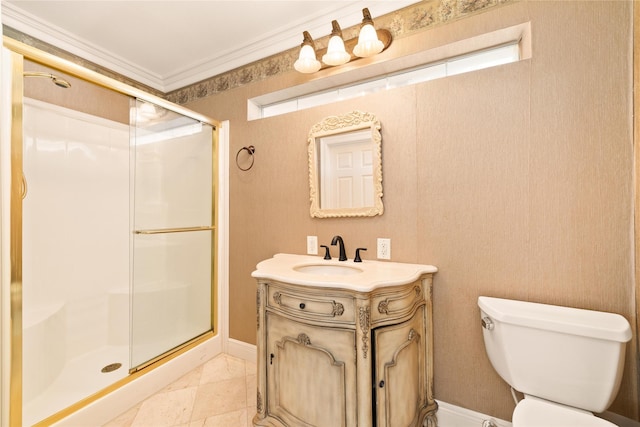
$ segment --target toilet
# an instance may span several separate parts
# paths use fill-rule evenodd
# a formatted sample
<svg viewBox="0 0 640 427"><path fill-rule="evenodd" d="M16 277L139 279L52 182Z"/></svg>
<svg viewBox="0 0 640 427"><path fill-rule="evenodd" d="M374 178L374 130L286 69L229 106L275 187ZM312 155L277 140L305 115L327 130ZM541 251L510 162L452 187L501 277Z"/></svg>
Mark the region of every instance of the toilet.
<svg viewBox="0 0 640 427"><path fill-rule="evenodd" d="M631 339L631 327L625 318L617 314L482 296L477 299L481 312L482 329L486 351L493 367L506 383L526 396L516 406L512 418L513 427L611 427L616 425L592 414L604 412L613 401L620 387L624 364L626 343Z"/></svg>

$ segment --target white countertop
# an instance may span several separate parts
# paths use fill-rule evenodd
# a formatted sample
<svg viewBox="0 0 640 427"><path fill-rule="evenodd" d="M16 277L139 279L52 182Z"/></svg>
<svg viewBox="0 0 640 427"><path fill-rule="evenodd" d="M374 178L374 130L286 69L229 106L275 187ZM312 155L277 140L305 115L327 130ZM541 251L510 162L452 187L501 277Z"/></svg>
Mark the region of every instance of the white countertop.
<svg viewBox="0 0 640 427"><path fill-rule="evenodd" d="M319 256L288 254L277 254L272 258L259 262L257 268L252 274L253 278L270 279L292 284L321 287L340 288L357 291L368 292L381 287L407 284L417 280L422 274L437 273L437 268L431 265L414 264L365 260L360 263L354 263L352 259L340 262L336 259L326 260ZM354 268L362 270L349 275L333 274L319 274L297 271L296 268L307 266L326 266L330 266Z"/></svg>

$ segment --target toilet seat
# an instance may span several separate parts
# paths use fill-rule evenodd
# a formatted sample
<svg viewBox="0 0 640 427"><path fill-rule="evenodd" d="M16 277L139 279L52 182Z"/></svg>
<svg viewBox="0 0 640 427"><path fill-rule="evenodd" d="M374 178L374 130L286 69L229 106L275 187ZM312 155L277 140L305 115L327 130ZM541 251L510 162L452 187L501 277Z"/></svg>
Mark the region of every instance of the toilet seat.
<svg viewBox="0 0 640 427"><path fill-rule="evenodd" d="M513 415L512 421L513 427L617 427L616 425L606 420L599 418L588 412L533 397L527 397L516 405Z"/></svg>

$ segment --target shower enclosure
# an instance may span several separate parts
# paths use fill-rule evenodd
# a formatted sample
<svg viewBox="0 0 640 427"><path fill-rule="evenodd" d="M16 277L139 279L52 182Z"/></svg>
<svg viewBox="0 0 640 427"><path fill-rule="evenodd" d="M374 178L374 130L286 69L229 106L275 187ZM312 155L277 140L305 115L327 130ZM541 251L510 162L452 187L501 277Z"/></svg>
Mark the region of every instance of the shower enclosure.
<svg viewBox="0 0 640 427"><path fill-rule="evenodd" d="M213 336L215 218L215 172L217 123L145 93L116 84L110 88L111 80L88 81L84 77L12 54L13 92L23 90L24 96L14 93L12 125L12 189L11 212L12 255L11 304L11 425L47 425L130 380L131 373L153 369L154 363L180 351L190 343ZM16 99L21 103L20 114L16 114Z"/></svg>

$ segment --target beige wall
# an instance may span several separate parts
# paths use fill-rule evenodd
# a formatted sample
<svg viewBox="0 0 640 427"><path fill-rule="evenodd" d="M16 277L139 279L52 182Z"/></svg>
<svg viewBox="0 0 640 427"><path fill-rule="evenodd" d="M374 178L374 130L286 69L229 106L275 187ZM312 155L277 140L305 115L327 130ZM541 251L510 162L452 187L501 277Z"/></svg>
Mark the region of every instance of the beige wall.
<svg viewBox="0 0 640 427"><path fill-rule="evenodd" d="M130 97L97 85L57 70L25 59L24 71L50 73L70 83L71 87L66 89L56 86L50 78L34 77L26 77L24 81L24 96L97 116L129 125Z"/></svg>
<svg viewBox="0 0 640 427"><path fill-rule="evenodd" d="M337 233L344 237L350 258L356 246L369 247L364 258L374 259L376 237L392 238L392 261L433 264L440 269L434 280L435 364L435 398L508 420L514 407L507 385L494 372L484 352L476 300L480 294L618 312L635 325L632 216L633 198L631 8L630 2L520 1L395 41L391 48L399 52L435 45L529 21L532 28L532 59L254 122L246 122L246 99L279 89L301 78L293 72L195 101L186 106L220 120L230 120L230 335L235 339L255 344L255 281L249 276L259 261L279 252L305 253L307 235L317 235L324 245ZM312 219L309 215L306 138L309 127L326 116L358 109L375 113L382 123L385 215L373 218L339 219ZM639 417L635 341L629 344L623 384L612 410L634 418ZM255 165L248 173L236 169L234 161L236 152L245 145L256 146Z"/></svg>

